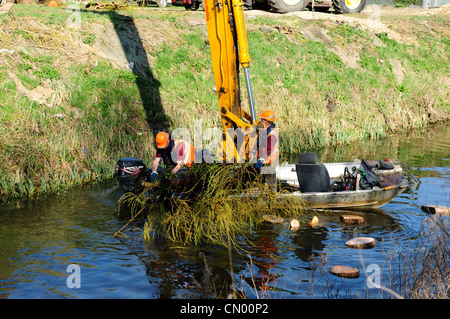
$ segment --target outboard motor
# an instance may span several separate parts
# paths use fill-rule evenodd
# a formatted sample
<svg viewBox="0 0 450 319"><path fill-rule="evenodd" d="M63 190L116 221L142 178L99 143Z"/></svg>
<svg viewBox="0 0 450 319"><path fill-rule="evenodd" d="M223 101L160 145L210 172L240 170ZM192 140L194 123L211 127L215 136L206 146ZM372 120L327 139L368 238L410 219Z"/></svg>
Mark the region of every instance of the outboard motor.
<svg viewBox="0 0 450 319"><path fill-rule="evenodd" d="M120 158L116 164L114 176L118 181L124 191L125 192L140 193L143 189L141 182L148 181L148 170L145 164L142 160L134 158Z"/></svg>
<svg viewBox="0 0 450 319"><path fill-rule="evenodd" d="M296 163L296 170L299 183L300 191L304 193L309 192L326 192L331 190L330 182L330 178L327 170L324 164L321 163L317 163L317 153L300 153L299 156L298 163Z"/></svg>

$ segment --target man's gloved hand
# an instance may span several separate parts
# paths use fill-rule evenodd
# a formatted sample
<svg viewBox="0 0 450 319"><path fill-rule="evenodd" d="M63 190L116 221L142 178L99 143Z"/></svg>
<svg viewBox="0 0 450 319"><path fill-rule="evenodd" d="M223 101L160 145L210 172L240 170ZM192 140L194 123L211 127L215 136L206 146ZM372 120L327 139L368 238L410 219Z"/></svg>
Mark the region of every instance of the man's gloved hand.
<svg viewBox="0 0 450 319"><path fill-rule="evenodd" d="M255 163L254 167L257 169L260 169L263 165L264 160L262 159L260 159L256 162L258 163Z"/></svg>
<svg viewBox="0 0 450 319"><path fill-rule="evenodd" d="M156 172L152 172L152 173L150 177L150 181L152 182L156 182L158 173Z"/></svg>

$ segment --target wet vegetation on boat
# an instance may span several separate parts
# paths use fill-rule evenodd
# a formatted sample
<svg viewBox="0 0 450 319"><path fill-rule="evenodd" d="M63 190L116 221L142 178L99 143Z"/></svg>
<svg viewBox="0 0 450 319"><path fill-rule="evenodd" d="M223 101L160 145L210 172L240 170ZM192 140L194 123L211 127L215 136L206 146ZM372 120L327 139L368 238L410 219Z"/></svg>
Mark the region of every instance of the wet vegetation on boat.
<svg viewBox="0 0 450 319"><path fill-rule="evenodd" d="M132 221L145 217L144 237L149 240L159 236L163 236L171 240L185 244L199 244L205 242L238 248L243 248L247 243L246 236L265 220L261 217L267 214L279 216L285 218L303 216L308 214L303 207L302 201L296 198L287 198L280 203L277 193L263 183L260 175L251 164L236 165L220 164L198 164L176 176L166 172L157 183L144 183L143 191L137 194L128 192L119 200L121 217L130 216ZM249 197L237 200L233 195L237 195L257 190L259 195L257 198Z"/></svg>

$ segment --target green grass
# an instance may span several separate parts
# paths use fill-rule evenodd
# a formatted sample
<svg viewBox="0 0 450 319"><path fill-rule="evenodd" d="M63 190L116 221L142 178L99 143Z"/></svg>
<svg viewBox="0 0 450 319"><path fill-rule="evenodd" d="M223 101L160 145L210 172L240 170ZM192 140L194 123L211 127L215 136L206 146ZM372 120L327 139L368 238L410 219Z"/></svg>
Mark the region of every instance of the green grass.
<svg viewBox="0 0 450 319"><path fill-rule="evenodd" d="M63 106L42 106L25 96L17 98L15 83L8 79L6 70L1 72L2 83L0 87L2 123L2 147L0 168L2 172L11 172L0 177L1 197L33 196L77 184L110 178L115 162L119 157L128 155L149 158L152 150L144 145L151 139L146 122L146 114L139 102L139 92L135 84L135 77L131 72L115 68L108 62L100 61L97 66L89 67L75 63L59 70L51 64L52 58L21 56L26 62L24 67L19 68L18 78L30 89L37 87L43 79L51 79L54 86L60 85L64 90L67 105L84 112L84 117L75 119L72 113ZM63 119L51 116L62 112ZM104 69L111 70L105 75Z"/></svg>
<svg viewBox="0 0 450 319"><path fill-rule="evenodd" d="M205 25L192 25L188 22L194 19L204 21L204 12L144 10L116 12L99 12L82 10L81 29L69 29L65 23L72 13L64 9L40 6L14 5L10 13L1 17L0 47L15 51L14 55L3 54L0 61L0 172L0 198L15 196L33 196L73 185L112 177L115 162L119 157L131 156L143 158L148 164L154 154L153 136L159 129L192 128L196 120L201 120L204 128L221 127L218 104ZM253 91L257 112L271 108L277 113L282 160L295 153L331 145L348 144L355 140L380 139L393 132L427 126L433 120L429 115L429 107L450 114L449 79L450 42L447 16L382 17L384 22L400 28L416 41L417 45L399 43L385 34L375 35L369 31L327 21L304 21L291 16L266 16L247 20ZM134 25L149 24L148 30L138 30L149 60L142 72L134 73L96 55L91 48L107 44L106 39L96 31L98 27L114 24L122 33L124 17L132 17ZM359 55L358 68L350 68L322 42L309 40L301 33L307 27L324 28L334 44L344 49L355 47ZM20 93L11 75L15 75L26 90L33 90L49 80L53 95L44 106ZM406 72L403 83L397 83L389 59L399 60ZM329 92L335 95L336 105L331 113L326 107ZM243 108L248 108L245 89L242 89ZM241 75L241 89L245 85ZM55 114L64 114L61 120Z"/></svg>

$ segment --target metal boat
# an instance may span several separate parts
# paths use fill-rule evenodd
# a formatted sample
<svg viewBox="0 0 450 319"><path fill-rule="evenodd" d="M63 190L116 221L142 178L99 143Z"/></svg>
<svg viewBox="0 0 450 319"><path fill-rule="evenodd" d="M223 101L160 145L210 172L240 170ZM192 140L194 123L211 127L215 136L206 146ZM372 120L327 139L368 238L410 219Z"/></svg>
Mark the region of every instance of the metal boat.
<svg viewBox="0 0 450 319"><path fill-rule="evenodd" d="M387 164L382 161L372 161L356 160L352 162L299 164L283 164L276 167L276 176L279 187L279 198L297 198L308 208L317 209L357 209L378 208L389 202L408 188L418 184L418 180L413 176L402 162ZM368 185L360 182L366 172L376 177L379 182L374 185ZM325 181L329 186L325 189L315 190L314 185L321 184L314 177L321 178L320 175L325 175ZM324 174L317 174L317 169L312 176L304 172L310 170L309 165L319 165L323 168ZM258 191L242 193L240 196L251 197L258 196ZM302 186L302 178L304 183L313 185L306 188ZM298 171L301 165L306 166L306 170Z"/></svg>

